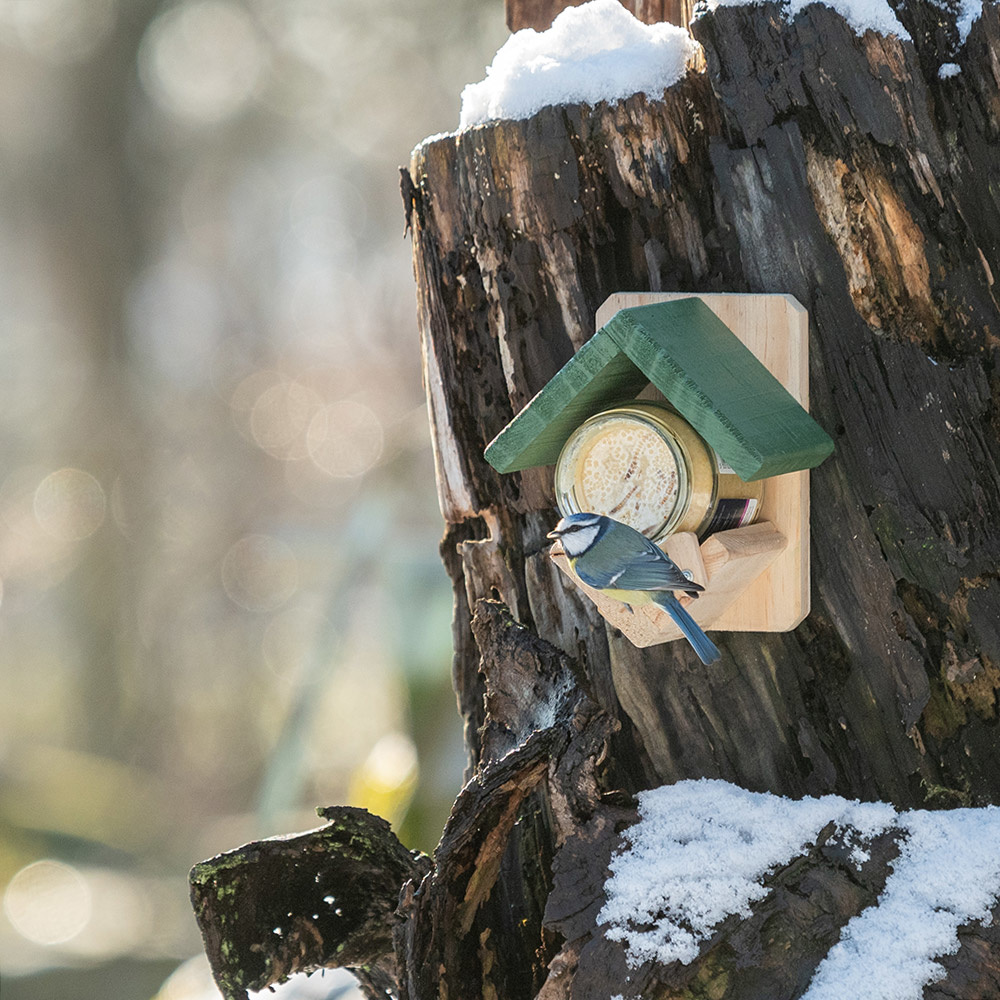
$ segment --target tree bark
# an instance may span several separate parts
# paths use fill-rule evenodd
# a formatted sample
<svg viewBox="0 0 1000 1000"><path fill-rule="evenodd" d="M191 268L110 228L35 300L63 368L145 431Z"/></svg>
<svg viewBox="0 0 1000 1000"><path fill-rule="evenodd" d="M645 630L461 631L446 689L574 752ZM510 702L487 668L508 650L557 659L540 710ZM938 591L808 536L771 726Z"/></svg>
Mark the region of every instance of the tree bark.
<svg viewBox="0 0 1000 1000"><path fill-rule="evenodd" d="M614 106L548 108L526 121L501 121L419 147L403 184L413 238L427 385L447 532L441 549L457 590L455 684L471 737L485 718L477 645L465 624L479 600L499 596L520 621L576 659L595 700L615 723L604 787L634 792L648 785L709 776L788 796L825 794L887 800L904 809L1000 802L995 696L1000 679L1000 534L1000 414L995 393L999 310L992 279L1000 266L1000 72L1000 22L996 5L986 4L964 47L937 7L915 3L897 13L916 43L868 32L859 36L828 6L811 6L789 23L776 5L720 8L692 26L706 54L707 72L690 75L655 102L640 95ZM683 643L638 650L603 623L547 559L544 535L555 519L549 469L500 476L483 461L483 448L594 331L594 310L614 290L790 292L811 311L811 412L837 441L837 452L812 476L812 614L792 634L716 634L724 660L704 669ZM815 968L813 940L799 923L792 963ZM955 972L942 987L958 997L978 994ZM744 976L719 996L756 996ZM586 996L590 985L578 983L550 996ZM982 971L998 961L980 937ZM938 67L959 62L960 74L942 80ZM960 961L977 963L966 940ZM472 764L482 751L470 738Z"/></svg>
<svg viewBox="0 0 1000 1000"><path fill-rule="evenodd" d="M769 880L771 892L747 920L727 920L690 966L628 968L622 946L605 938L598 923L609 859L636 816L634 792L687 778L718 777L750 789L795 797L833 793L912 809L1000 802L996 695L1000 676L1000 410L997 394L999 313L993 278L1000 265L1000 14L987 2L963 46L946 10L917 1L897 12L915 42L854 31L830 7L811 5L789 23L776 5L720 7L692 25L707 62L654 101L639 94L617 105L548 107L527 121L500 121L422 145L402 177L412 235L426 382L444 520L443 559L455 586L454 683L469 750L468 778L427 875L406 880L394 921L398 996L540 998L641 997L798 998L845 922L877 898L896 848L890 835L877 842L861 875L848 870L833 832ZM556 520L549 468L500 476L482 459L485 446L591 334L597 306L615 290L790 293L810 309L811 412L838 444L811 482L812 614L788 634L715 633L724 658L705 668L683 642L637 650L611 629L547 557L545 534ZM924 996L966 998L998 995L998 941L994 927L965 927L945 978ZM960 74L940 79L938 67L958 62Z"/></svg>
<svg viewBox="0 0 1000 1000"><path fill-rule="evenodd" d="M567 7L580 5L586 0L505 0L506 24L512 32L527 28L540 31L548 28L556 16ZM693 12L693 0L621 0L622 4L638 19L648 24L666 21L687 27Z"/></svg>
<svg viewBox="0 0 1000 1000"><path fill-rule="evenodd" d="M191 872L191 899L216 981L225 998L245 997L247 990L259 991L298 972L310 972L329 965L351 966L380 997L394 989L398 974L392 950L393 916L402 883L425 876L430 867L427 857L405 850L384 820L356 807L330 807L319 811L328 824L308 833L249 844L197 865Z"/></svg>
<svg viewBox="0 0 1000 1000"><path fill-rule="evenodd" d="M775 6L722 8L694 23L709 64L653 102L639 95L615 106L548 108L524 122L502 121L419 147L406 183L442 510L449 529L442 549L458 593L456 687L471 727L482 722L481 684L466 610L482 597L499 596L520 620L579 660L599 701L634 737L633 783L713 775L785 795L836 793L889 800L901 806L997 801L1000 775L992 765L1000 640L999 536L991 527L1000 512L995 375L999 319L991 275L999 267L997 6L987 4L962 51L962 74L947 80L924 76L921 50L892 36L856 35L836 12L817 4L786 25ZM544 535L555 519L549 469L500 476L483 461L483 447L592 333L594 309L612 290L790 292L811 310L811 412L837 440L837 451L812 476L812 615L790 635L721 635L729 655L716 670L703 670L680 644L639 651L606 629L546 558Z"/></svg>

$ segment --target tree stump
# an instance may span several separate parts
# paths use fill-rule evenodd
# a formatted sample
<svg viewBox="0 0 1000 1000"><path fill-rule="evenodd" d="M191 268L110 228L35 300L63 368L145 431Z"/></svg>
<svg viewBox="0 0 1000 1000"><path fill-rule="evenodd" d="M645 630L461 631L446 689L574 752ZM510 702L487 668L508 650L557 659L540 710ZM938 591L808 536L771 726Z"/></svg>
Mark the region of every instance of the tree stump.
<svg viewBox="0 0 1000 1000"><path fill-rule="evenodd" d="M719 777L747 788L794 797L831 793L913 809L1000 803L996 690L1000 684L1000 413L997 398L1000 314L993 284L1000 259L1000 12L988 1L963 44L949 10L916 0L896 12L913 41L854 30L831 7L812 5L788 21L777 4L717 8L692 24L706 63L655 100L639 94L617 105L548 107L526 121L500 121L420 145L402 181L412 234L425 376L445 530L441 551L455 588L454 683L469 750L468 779L428 872L407 879L395 918L395 991L411 1000L435 997L798 997L844 923L878 896L895 852L891 837L876 845L861 877L845 873L832 832L767 883L773 891L748 920L727 922L692 965L633 969L597 924L609 859L636 816L635 792L686 778ZM683 642L637 649L609 626L548 559L545 535L556 519L550 468L500 476L482 458L485 446L594 331L595 310L612 292L643 291L790 293L810 310L811 413L836 441L836 454L811 474L812 613L793 633L713 633L723 660L704 668ZM945 978L924 996L995 997L1000 956L995 928L964 928Z"/></svg>
<svg viewBox="0 0 1000 1000"><path fill-rule="evenodd" d="M506 24L512 32L527 28L540 31L548 28L556 16L567 7L580 5L586 0L505 0ZM639 20L649 24L666 21L685 26L690 22L693 11L693 0L621 0L622 4Z"/></svg>

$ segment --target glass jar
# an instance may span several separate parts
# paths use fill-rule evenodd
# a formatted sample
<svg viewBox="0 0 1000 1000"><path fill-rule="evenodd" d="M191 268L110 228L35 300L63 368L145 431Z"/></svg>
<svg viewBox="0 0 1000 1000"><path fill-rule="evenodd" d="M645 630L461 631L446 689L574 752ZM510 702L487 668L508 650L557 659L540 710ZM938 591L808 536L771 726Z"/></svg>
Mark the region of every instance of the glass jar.
<svg viewBox="0 0 1000 1000"><path fill-rule="evenodd" d="M745 482L723 462L687 421L666 404L641 400L618 405L590 417L574 431L563 446L555 467L556 501L561 514L588 512L603 514L630 525L654 541L678 531L694 531L701 539L713 533L752 523L758 515L763 495L763 481Z"/></svg>

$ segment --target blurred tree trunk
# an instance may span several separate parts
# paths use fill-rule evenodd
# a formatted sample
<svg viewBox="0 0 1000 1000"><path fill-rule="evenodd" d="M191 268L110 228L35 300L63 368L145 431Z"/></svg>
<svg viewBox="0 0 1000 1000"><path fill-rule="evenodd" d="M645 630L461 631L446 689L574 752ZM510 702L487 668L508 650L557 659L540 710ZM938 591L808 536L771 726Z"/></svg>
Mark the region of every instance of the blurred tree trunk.
<svg viewBox="0 0 1000 1000"><path fill-rule="evenodd" d="M125 328L127 290L143 266L142 191L134 167L129 112L140 40L156 12L156 0L142 0L124 7L107 42L87 62L73 69L71 132L60 156L51 157L31 179L39 203L46 205L50 224L45 230L48 256L59 268L59 289L67 316L72 316L86 379L83 405L74 411L58 443L59 458L70 457L98 478L107 492L116 489L116 503L133 515L148 502L143 493L150 457L149 417L138 403L127 368L130 356L129 335ZM138 562L133 544L109 527L85 545L83 559L72 579L73 599L67 606L84 660L77 679L87 727L82 742L92 752L147 762L146 736L158 726L163 691L137 690L135 680L144 674L134 666L141 645L135 630Z"/></svg>
<svg viewBox="0 0 1000 1000"><path fill-rule="evenodd" d="M454 685L466 728L470 772L431 866L405 883L396 916L393 969L379 968L409 1000L437 997L687 997L792 999L800 996L846 921L878 898L896 848L880 841L860 877L847 871L833 835L770 879L773 891L746 920L727 921L691 966L627 968L622 945L605 939L597 922L609 857L635 816L634 792L685 778L720 777L750 789L795 797L833 793L909 808L1000 802L996 693L1000 680L1000 420L996 383L1000 314L992 279L1000 269L1000 15L988 2L963 47L943 9L915 2L899 14L916 43L853 30L828 6L811 5L788 24L776 5L721 7L692 26L708 64L654 101L639 95L614 106L547 108L527 121L499 121L419 146L402 183L413 240L425 369L445 533L441 552L454 584ZM837 451L812 474L812 614L791 634L715 633L723 660L704 668L684 642L638 650L605 623L548 560L545 535L556 519L549 469L500 476L482 459L485 446L594 331L594 311L612 291L790 292L811 311L811 412L837 441ZM946 979L926 989L925 998L998 996L998 920L965 930ZM951 61L962 71L942 80L937 68Z"/></svg>

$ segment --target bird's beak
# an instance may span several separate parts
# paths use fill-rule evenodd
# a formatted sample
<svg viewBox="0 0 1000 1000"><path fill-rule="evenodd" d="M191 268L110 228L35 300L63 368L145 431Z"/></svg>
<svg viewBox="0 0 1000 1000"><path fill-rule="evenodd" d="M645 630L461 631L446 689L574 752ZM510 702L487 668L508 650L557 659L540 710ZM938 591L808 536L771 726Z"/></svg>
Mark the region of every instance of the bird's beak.
<svg viewBox="0 0 1000 1000"><path fill-rule="evenodd" d="M558 529L554 529L545 535L548 539L557 540L561 537L561 533Z"/></svg>

